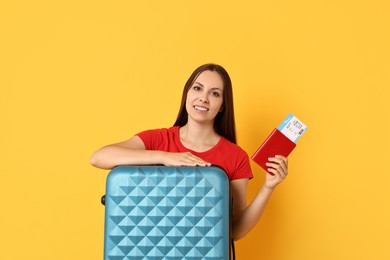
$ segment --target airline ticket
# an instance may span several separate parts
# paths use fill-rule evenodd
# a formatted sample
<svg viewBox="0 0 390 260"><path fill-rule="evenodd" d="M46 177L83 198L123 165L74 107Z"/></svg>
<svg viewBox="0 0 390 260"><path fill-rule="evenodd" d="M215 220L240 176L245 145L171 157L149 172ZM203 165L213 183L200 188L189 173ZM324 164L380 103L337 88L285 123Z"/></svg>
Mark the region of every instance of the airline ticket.
<svg viewBox="0 0 390 260"><path fill-rule="evenodd" d="M278 127L277 129L293 142L295 143L302 135L307 129L307 127L305 124L292 114L289 114Z"/></svg>

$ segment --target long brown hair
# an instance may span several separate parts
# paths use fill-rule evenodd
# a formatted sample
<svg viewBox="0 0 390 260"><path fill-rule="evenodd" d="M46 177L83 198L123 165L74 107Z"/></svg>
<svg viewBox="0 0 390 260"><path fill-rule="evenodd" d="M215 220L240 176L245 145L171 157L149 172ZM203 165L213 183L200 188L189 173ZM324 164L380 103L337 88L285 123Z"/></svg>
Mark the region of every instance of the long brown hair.
<svg viewBox="0 0 390 260"><path fill-rule="evenodd" d="M209 71L217 72L221 76L223 83L224 88L223 91L223 96L222 111L218 113L215 119L214 124L214 128L217 133L233 143L236 143L235 118L234 120L233 93L231 79L227 72L222 66L215 64L209 63L211 64L205 64L197 68L191 75L184 86L180 108L176 121L173 126L183 126L187 124L188 118L188 114L186 110L186 104L187 94L189 90L192 86L194 82L201 73L208 70Z"/></svg>

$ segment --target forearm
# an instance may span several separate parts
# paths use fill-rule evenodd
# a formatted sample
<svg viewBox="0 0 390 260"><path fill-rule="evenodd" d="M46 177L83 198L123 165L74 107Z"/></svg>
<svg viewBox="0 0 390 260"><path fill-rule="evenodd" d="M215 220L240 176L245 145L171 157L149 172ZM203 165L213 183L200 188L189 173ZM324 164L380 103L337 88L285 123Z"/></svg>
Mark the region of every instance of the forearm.
<svg viewBox="0 0 390 260"><path fill-rule="evenodd" d="M254 227L261 217L270 198L273 191L273 189L269 188L264 185L256 196L254 200L241 212L237 213L233 218L232 225L232 236L234 240L238 240L242 238Z"/></svg>
<svg viewBox="0 0 390 260"><path fill-rule="evenodd" d="M93 154L90 160L90 162L93 166L104 169L111 169L116 166L121 165L139 165L158 164L162 163L161 160L161 151L154 151L139 149L131 149L124 147L113 145L109 145L100 149Z"/></svg>

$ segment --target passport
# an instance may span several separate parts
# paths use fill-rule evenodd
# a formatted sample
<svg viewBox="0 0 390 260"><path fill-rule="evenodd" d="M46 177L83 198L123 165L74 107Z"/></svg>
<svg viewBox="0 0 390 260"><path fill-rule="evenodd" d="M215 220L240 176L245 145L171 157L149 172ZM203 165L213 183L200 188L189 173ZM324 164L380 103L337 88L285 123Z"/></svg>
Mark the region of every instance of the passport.
<svg viewBox="0 0 390 260"><path fill-rule="evenodd" d="M292 114L289 114L282 122L278 127L274 129L257 150L252 156L251 158L267 172L268 167L266 165L269 157L273 157L276 155L282 155L286 157L291 153L296 146L297 141L303 134L307 130L307 126L305 124Z"/></svg>

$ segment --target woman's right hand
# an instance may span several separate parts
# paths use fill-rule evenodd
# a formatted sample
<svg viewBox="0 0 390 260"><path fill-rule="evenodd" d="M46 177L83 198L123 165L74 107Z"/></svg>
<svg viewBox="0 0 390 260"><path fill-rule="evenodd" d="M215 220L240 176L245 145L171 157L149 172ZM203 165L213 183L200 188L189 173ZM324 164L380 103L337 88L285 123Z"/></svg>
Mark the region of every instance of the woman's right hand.
<svg viewBox="0 0 390 260"><path fill-rule="evenodd" d="M155 150L154 151L146 150L143 142L137 135L127 140L119 143L106 146L96 151L91 158L91 164L98 168L107 169L111 169L116 166L121 165L139 165L162 164L168 166L211 166L211 164L196 156L188 152L167 152Z"/></svg>
<svg viewBox="0 0 390 260"><path fill-rule="evenodd" d="M211 163L205 161L189 152L163 152L162 159L163 164L167 166L211 166Z"/></svg>

